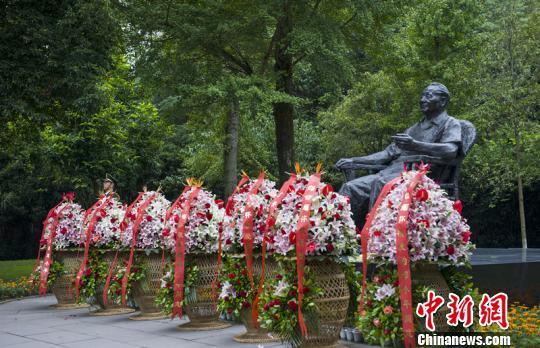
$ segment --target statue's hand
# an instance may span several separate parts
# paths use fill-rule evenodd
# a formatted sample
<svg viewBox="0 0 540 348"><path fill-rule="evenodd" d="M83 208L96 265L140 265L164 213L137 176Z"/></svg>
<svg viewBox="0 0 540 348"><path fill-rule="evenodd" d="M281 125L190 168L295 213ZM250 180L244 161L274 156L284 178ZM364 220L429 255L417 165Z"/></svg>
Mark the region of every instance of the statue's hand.
<svg viewBox="0 0 540 348"><path fill-rule="evenodd" d="M400 148L406 150L411 150L414 145L415 140L409 135L404 133L400 133L393 136L392 137L392 138L395 144Z"/></svg>
<svg viewBox="0 0 540 348"><path fill-rule="evenodd" d="M343 170L344 169L352 169L353 161L352 159L348 158L344 158L339 160L335 163L336 168Z"/></svg>

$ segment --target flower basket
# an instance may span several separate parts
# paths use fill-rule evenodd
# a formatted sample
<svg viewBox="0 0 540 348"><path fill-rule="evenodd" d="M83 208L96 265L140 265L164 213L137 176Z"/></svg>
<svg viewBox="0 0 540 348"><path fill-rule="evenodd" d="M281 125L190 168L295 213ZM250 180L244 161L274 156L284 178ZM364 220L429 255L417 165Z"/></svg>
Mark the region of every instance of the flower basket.
<svg viewBox="0 0 540 348"><path fill-rule="evenodd" d="M144 250L138 250L143 267L145 271L145 277L141 280L134 282L132 291L134 299L140 309L140 314L130 317L131 320L144 320L163 319L167 317L155 303L156 296L160 288L161 280L163 274L162 259L160 254L156 253L147 254Z"/></svg>
<svg viewBox="0 0 540 348"><path fill-rule="evenodd" d="M60 250L55 253L57 260L63 264L64 269L64 273L57 277L52 288L52 291L59 303L51 306L50 308L61 309L85 308L90 306L86 303L77 303L76 301L75 294L72 288L72 282L75 277L82 258L82 255L79 250Z"/></svg>
<svg viewBox="0 0 540 348"><path fill-rule="evenodd" d="M106 279L100 278L96 285L96 302L101 308L95 311L90 313L90 315L95 316L107 316L131 313L135 311L133 308L123 307L119 304L114 301L111 297L108 297L107 303L104 303L102 294L103 294ZM117 251L113 250L104 250L102 258L106 265L106 269L110 269L114 259ZM118 266L120 264L119 260L121 260L126 256L125 253L119 252L116 265Z"/></svg>
<svg viewBox="0 0 540 348"><path fill-rule="evenodd" d="M279 338L271 336L267 329L262 328L253 321L252 311L251 307L240 310L240 319L242 323L246 328L246 332L242 334L233 337L234 340L241 343L266 343L279 341ZM261 277L262 269L262 259L259 255L254 257L253 270L254 281L258 283ZM277 263L271 258L267 258L265 266L265 272L267 276L271 276L277 269Z"/></svg>
<svg viewBox="0 0 540 348"><path fill-rule="evenodd" d="M321 259L313 257L307 257L307 265L313 270L315 282L322 290L321 294L315 297L314 301L316 305L316 328L309 331L308 337L302 339L300 347L335 347L339 338L340 333L346 318L350 295L346 278L340 265L336 262L330 259Z"/></svg>
<svg viewBox="0 0 540 348"><path fill-rule="evenodd" d="M191 321L178 327L178 329L184 331L200 331L222 329L232 325L219 320L219 312L216 305L216 292L219 290L213 288L213 282L215 279L215 273L218 265L217 260L217 254L187 254L187 263L198 268L198 273L197 277L193 285L193 294L186 300L185 311Z"/></svg>
<svg viewBox="0 0 540 348"><path fill-rule="evenodd" d="M413 265L411 272L412 276L412 282L413 286L424 286L434 290L436 294L446 299L448 298L451 291L437 264L429 262L420 262ZM446 314L448 314L449 310L447 306L441 306L434 315L434 324L438 331L445 332L449 331L449 327L447 323ZM418 318L417 323L421 329L421 331L428 331L425 327L425 321Z"/></svg>

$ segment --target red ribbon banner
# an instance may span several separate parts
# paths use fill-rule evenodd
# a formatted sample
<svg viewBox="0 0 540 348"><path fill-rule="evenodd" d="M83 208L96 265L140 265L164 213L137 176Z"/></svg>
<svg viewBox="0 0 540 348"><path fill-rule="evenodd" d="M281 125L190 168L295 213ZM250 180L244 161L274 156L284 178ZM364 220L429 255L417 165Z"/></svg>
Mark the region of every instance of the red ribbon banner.
<svg viewBox="0 0 540 348"><path fill-rule="evenodd" d="M261 255L262 259L261 268L261 277L256 295L252 307L252 319L255 326L258 327L258 306L263 289L263 287L265 280L265 273L266 265L265 261L266 257L266 247L268 236L268 231L275 225L277 213L277 209L288 192L289 188L293 185L296 180L296 174L291 174L290 178L283 184L277 196L273 200L270 205L265 227L263 233L263 238L261 246Z"/></svg>
<svg viewBox="0 0 540 348"><path fill-rule="evenodd" d="M310 226L310 216L312 200L317 196L317 187L320 183L321 177L321 173L316 173L311 176L308 182L307 187L302 198L302 203L298 223L296 229L296 254L298 285L298 320L301 332L305 338L308 334L302 311L303 289L304 272L305 262L306 246L308 238L308 233Z"/></svg>
<svg viewBox="0 0 540 348"><path fill-rule="evenodd" d="M255 289L253 278L253 256L254 234L253 230L254 226L254 208L252 200L252 197L257 194L264 180L265 174L263 170L260 174L257 180L250 190L246 199L246 204L244 214L244 219L243 223L242 230L244 245L244 249L247 267L248 276L249 278L252 291L256 290Z"/></svg>
<svg viewBox="0 0 540 348"><path fill-rule="evenodd" d="M84 251L83 258L81 265L75 280L76 297L78 300L79 294L80 282L82 277L85 270L88 259L89 249L92 235L96 225L97 221L98 212L104 207L112 200L115 193L111 192L106 195L101 196L99 200L90 208L89 208L85 214L85 217L91 216L90 221L87 228L85 232L85 247ZM82 221L86 221L86 217L85 219Z"/></svg>
<svg viewBox="0 0 540 348"><path fill-rule="evenodd" d="M133 261L135 248L137 240L139 228L143 218L145 216L146 210L151 203L157 196L157 192L155 192L140 205L137 211L137 216L133 224L132 231L132 243L129 257L128 261L122 282L121 294L122 298L122 305L126 306L127 289L128 281ZM106 294L104 291L104 297Z"/></svg>
<svg viewBox="0 0 540 348"><path fill-rule="evenodd" d="M172 314L173 319L175 316L182 317L182 303L184 296L185 248L185 225L189 217L192 202L197 196L200 191L200 187L192 187L193 189L189 195L183 206L180 218L175 233L176 240L175 253L174 294L174 298Z"/></svg>
<svg viewBox="0 0 540 348"><path fill-rule="evenodd" d="M39 295L42 296L46 294L47 290L47 282L50 271L50 267L53 261L52 256L52 245L56 236L56 230L58 223L63 211L69 206L66 204L56 213L54 213L52 217L53 219L52 223L50 224L49 233L45 255L43 264L41 269L39 287ZM44 230L46 230L47 222L48 218L44 224ZM66 202L67 198L64 194L64 202Z"/></svg>

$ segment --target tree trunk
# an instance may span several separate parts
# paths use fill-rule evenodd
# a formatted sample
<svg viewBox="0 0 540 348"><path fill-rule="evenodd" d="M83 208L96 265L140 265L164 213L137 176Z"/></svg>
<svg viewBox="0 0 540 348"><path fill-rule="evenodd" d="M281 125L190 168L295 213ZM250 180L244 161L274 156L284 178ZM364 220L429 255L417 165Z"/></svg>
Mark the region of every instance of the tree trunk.
<svg viewBox="0 0 540 348"><path fill-rule="evenodd" d="M238 145L239 135L239 103L237 97L233 95L231 98L229 105L229 109L227 113L226 134L224 156L224 193L226 199L233 191L237 182Z"/></svg>
<svg viewBox="0 0 540 348"><path fill-rule="evenodd" d="M521 174L518 174L517 178L518 190L518 203L519 207L520 225L521 234L522 246L523 249L527 249L527 239L526 230L525 213L524 202L523 187L522 178Z"/></svg>
<svg viewBox="0 0 540 348"><path fill-rule="evenodd" d="M274 70L277 75L276 90L291 95L293 94L293 58L289 50L291 43L292 22L291 7L291 2L286 0L283 5L283 13L277 24L275 40L276 38L275 59ZM284 182L287 178L287 172L291 172L293 168L294 158L294 108L291 102L276 102L273 106L273 112L275 125L277 156L278 160L279 178L280 182Z"/></svg>

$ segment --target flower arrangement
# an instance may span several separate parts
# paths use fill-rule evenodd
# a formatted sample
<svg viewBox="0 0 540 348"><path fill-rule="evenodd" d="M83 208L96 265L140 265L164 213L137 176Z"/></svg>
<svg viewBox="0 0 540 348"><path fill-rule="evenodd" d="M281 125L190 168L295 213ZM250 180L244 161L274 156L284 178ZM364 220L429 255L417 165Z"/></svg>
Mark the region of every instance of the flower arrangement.
<svg viewBox="0 0 540 348"><path fill-rule="evenodd" d="M293 346L297 346L301 342L302 336L299 326L298 319L298 304L297 297L298 293L296 265L295 260L291 259L284 259L279 262L277 273L272 277L269 277L264 285L263 290L259 304L260 308L259 315L259 320L261 327L265 328ZM315 297L322 295L322 291L313 280L314 276L312 271L309 267L305 267L304 286L303 285L304 298L302 302L302 310L307 325L312 328L317 326L316 310Z"/></svg>
<svg viewBox="0 0 540 348"><path fill-rule="evenodd" d="M97 294L96 286L98 282L105 282L109 269L108 263L103 260L102 255L102 251L94 249L95 250L91 250L80 281L79 288L79 296L76 300L80 303L84 303L86 300L97 296L101 296L101 293ZM75 279L74 284L75 286Z"/></svg>
<svg viewBox="0 0 540 348"><path fill-rule="evenodd" d="M141 193L135 203L126 215L120 226L121 229L120 238L122 246L127 247L132 247L133 228L140 212L143 215L140 220L135 247L142 249L156 249L161 247L163 242L162 232L165 224L165 215L170 203L160 191L146 191ZM142 207L144 211L139 210Z"/></svg>
<svg viewBox="0 0 540 348"><path fill-rule="evenodd" d="M124 205L118 200L116 194L112 193L104 195L89 209L83 222L83 228L86 232L91 223L95 222L94 228L90 237L90 244L99 248L107 248L114 249L119 245L120 239L120 224L124 217L126 209Z"/></svg>
<svg viewBox="0 0 540 348"><path fill-rule="evenodd" d="M224 213L223 202L216 199L212 193L199 187L200 191L191 204L190 214L185 225L185 249L186 253L216 253L218 250L218 239ZM175 233L179 222L183 207L193 190L197 189L196 185L187 187L170 209L166 216L165 227L162 232L163 240L165 247L169 249L174 250L176 244Z"/></svg>
<svg viewBox="0 0 540 348"><path fill-rule="evenodd" d="M225 312L239 319L241 310L250 309L254 298L256 294L251 287L248 275L246 264L243 258L229 256L224 258L223 266L220 279L218 286L221 290L219 297L218 307L221 312Z"/></svg>
<svg viewBox="0 0 540 348"><path fill-rule="evenodd" d="M413 198L408 217L407 230L410 257L412 262L422 260L454 264L466 263L475 247L470 241L471 231L466 221L460 214L460 202L456 203L450 200L444 190L431 179L424 174L413 193ZM368 255L376 260L395 263L396 255L396 227L399 205L411 179L416 175L417 171L406 171L401 174L401 179L383 200L376 212L369 231Z"/></svg>
<svg viewBox="0 0 540 348"><path fill-rule="evenodd" d="M277 194L277 189L275 189L275 182L262 178L260 182L256 179L249 179L245 174L242 180L245 181L229 199L227 206L223 224L223 250L231 252L244 252L244 244L242 232L247 203L247 199L255 185L258 187L257 192L251 195L251 204L253 208L253 245L254 249L261 246L266 225L270 204Z"/></svg>
<svg viewBox="0 0 540 348"><path fill-rule="evenodd" d="M156 297L155 302L158 307L162 309L163 312L168 314L172 313L174 297L174 291L173 287L174 281L174 264L170 262L167 266L167 271L161 279L160 289ZM182 305L183 306L193 301L194 292L192 288L198 276L198 270L197 266L192 266L186 265L185 272L185 279L184 283L185 289L185 294Z"/></svg>
<svg viewBox="0 0 540 348"><path fill-rule="evenodd" d="M54 208L54 216L49 216L45 223L45 229L43 237L40 241L40 245L44 246L49 238L53 228L55 229L54 234L53 244L54 249L59 250L76 247L78 247L84 243L85 237L82 228L82 222L84 215L84 211L80 205L70 200L66 200ZM54 218L58 219L56 223Z"/></svg>
<svg viewBox="0 0 540 348"><path fill-rule="evenodd" d="M317 185L315 197L310 207L308 237L307 242L306 255L331 255L335 256L352 254L358 250L358 238L353 220L348 197L343 196L335 192L332 187L321 182ZM294 255L296 239L296 231L303 199L309 179L309 175L301 170L297 164L297 174L290 184L288 192L279 205L279 210L275 225L269 232L268 245L269 250L282 255Z"/></svg>

